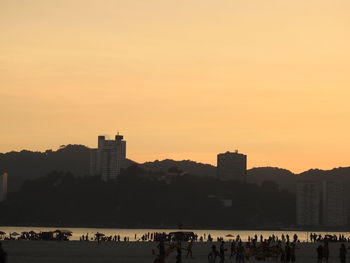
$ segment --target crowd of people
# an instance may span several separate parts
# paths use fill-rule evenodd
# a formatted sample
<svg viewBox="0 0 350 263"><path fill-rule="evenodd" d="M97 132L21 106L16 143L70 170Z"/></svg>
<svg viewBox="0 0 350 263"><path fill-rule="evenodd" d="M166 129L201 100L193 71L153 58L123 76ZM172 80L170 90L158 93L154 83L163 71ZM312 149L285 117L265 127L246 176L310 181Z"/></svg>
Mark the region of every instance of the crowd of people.
<svg viewBox="0 0 350 263"><path fill-rule="evenodd" d="M210 234L203 234L200 236L192 232L172 232L168 234L163 232L150 232L140 235L135 234L132 240L128 236L114 235L107 236L98 232L92 235L88 233L84 235L80 236L80 241L113 242L130 242L130 240L136 242L157 242L157 248L152 251L155 258L154 263L165 263L166 258L172 253L176 253L176 263L182 263L183 255L183 250L186 253L185 258L193 258L193 247L195 242L210 242L209 251L207 257L208 263L221 263L230 262L243 263L252 258L259 260L265 260L268 258L273 258L283 263L292 263L297 261L296 249L299 249L299 244L306 241L301 241L296 233L291 236L288 234L283 234L279 236L273 234L266 237L262 235L257 235L249 236L244 240L238 235L228 235L224 237L216 237L216 241ZM318 244L315 252L318 263L328 263L330 255L329 243L341 243L339 247L339 259L341 263L345 263L348 249L345 245L346 242L350 242L350 238L345 237L343 234L335 235L322 235L314 233L309 233L307 241ZM7 236L1 235L0 238L4 240L63 240L72 235L71 231L63 230L55 230L57 231L35 233L34 231L18 233L14 232ZM0 263L6 262L6 253L0 244ZM179 238L179 233L183 235Z"/></svg>
<svg viewBox="0 0 350 263"><path fill-rule="evenodd" d="M209 263L222 263L229 262L244 263L251 258L255 258L257 260L265 260L268 258L272 258L282 263L292 263L297 262L296 250L300 248L298 246L301 242L296 233L291 237L287 234L280 237L273 235L266 237L255 235L252 237L248 237L247 242L243 242L239 235L227 242L224 241L222 237L218 237L219 245L213 244L211 246L207 258ZM164 240L160 240L157 247L158 249L154 263L165 263L165 260L171 253L176 251L176 263L182 263L182 250L187 251L186 257L193 257L193 251L192 251L194 239L192 239L185 242L177 241L171 241L167 243L167 249ZM317 235L314 239L315 234L311 234L312 235L311 241L320 243L316 250L317 262L320 263L328 263L330 254L329 247L329 239L328 235L324 236ZM339 259L341 263L345 263L346 261L347 249L344 243L350 241L342 235L335 237L332 236L331 242L341 242L339 249ZM205 235L197 240L200 241Z"/></svg>
<svg viewBox="0 0 350 263"><path fill-rule="evenodd" d="M10 233L9 235L4 235L7 233L0 231L0 240L52 240L61 240L68 241L70 236L72 235L72 232L67 230L57 230L53 231L45 231L37 233L33 231L17 233L17 232Z"/></svg>

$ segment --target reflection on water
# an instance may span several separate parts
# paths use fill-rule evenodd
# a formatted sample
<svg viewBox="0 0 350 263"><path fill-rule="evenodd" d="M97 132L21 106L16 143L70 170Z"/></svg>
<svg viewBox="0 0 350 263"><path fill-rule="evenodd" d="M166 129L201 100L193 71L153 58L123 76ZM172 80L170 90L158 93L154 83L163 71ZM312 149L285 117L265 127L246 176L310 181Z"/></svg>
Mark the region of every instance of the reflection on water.
<svg viewBox="0 0 350 263"><path fill-rule="evenodd" d="M233 235L235 238L238 234L243 241L247 241L249 236L253 237L255 234L259 236L262 235L266 238L274 234L276 236L281 237L282 234L286 235L287 234L291 237L296 233L301 241L308 241L310 232L304 231L286 231L270 230L272 231L264 230L265 231L257 230L197 230L185 229L181 230L175 229L121 229L99 228L65 228L43 227L4 227L0 226L0 231L6 232L8 234L15 232L19 233L27 231L41 232L44 231L53 231L59 229L69 230L73 232L73 234L70 240L79 240L81 236L88 234L91 238L96 232L103 233L107 236L121 235L121 241L125 237L129 237L131 241L136 241L144 234L148 233L161 232L165 232L167 233L177 231L192 231L198 235L198 237L209 234L216 240L217 237L222 237L227 241L233 238L231 237L225 237L228 235ZM315 232L320 235L331 234L337 234L335 235L343 234L346 238L350 236L350 232ZM135 233L136 235L136 240L135 239Z"/></svg>

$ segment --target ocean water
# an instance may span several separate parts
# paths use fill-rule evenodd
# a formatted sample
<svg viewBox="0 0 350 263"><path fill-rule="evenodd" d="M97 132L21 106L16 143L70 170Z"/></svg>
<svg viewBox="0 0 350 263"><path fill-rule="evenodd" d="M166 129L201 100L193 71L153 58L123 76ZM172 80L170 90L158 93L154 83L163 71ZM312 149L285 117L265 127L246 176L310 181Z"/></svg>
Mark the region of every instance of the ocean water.
<svg viewBox="0 0 350 263"><path fill-rule="evenodd" d="M261 234L266 238L271 235L281 237L283 233L284 235L288 234L292 240L294 234L297 234L300 240L304 242L308 241L309 239L310 232L304 231L290 231L270 230L272 231L264 230L263 231L257 230L209 230L173 229L123 229L101 228L66 228L44 227L16 227L0 226L0 230L8 234L15 232L19 233L27 231L41 232L46 231L53 231L57 229L64 230L68 230L72 231L72 235L69 240L79 240L81 236L87 234L92 238L97 232L102 233L108 236L120 235L122 241L125 237L129 237L129 241L138 241L142 235L147 233L162 232L166 233L180 231L191 231L197 234L198 237L210 234L214 239L221 237L228 241L234 238L239 235L243 241L247 241L249 236L253 237L256 233L259 238ZM314 232L321 235L330 234L335 234L337 235L342 234L346 237L350 237L350 232ZM227 237L227 235L232 235L235 237ZM134 238L136 233L136 239Z"/></svg>

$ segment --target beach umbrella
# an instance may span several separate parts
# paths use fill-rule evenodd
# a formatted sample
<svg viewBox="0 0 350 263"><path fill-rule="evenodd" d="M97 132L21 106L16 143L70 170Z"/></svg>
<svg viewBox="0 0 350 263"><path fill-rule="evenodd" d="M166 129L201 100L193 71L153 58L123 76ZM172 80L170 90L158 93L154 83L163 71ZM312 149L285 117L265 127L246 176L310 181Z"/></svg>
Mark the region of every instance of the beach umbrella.
<svg viewBox="0 0 350 263"><path fill-rule="evenodd" d="M53 231L53 233L61 233L61 230L60 230L56 229L58 230Z"/></svg>
<svg viewBox="0 0 350 263"><path fill-rule="evenodd" d="M0 231L0 235L6 235L6 233L2 231Z"/></svg>
<svg viewBox="0 0 350 263"><path fill-rule="evenodd" d="M235 237L231 234L229 234L224 237Z"/></svg>
<svg viewBox="0 0 350 263"><path fill-rule="evenodd" d="M30 230L29 234L33 235L37 233L33 231L31 231Z"/></svg>
<svg viewBox="0 0 350 263"><path fill-rule="evenodd" d="M100 237L105 236L105 234L97 232L95 235L95 236Z"/></svg>
<svg viewBox="0 0 350 263"><path fill-rule="evenodd" d="M15 236L19 236L20 234L16 232L14 232L10 235Z"/></svg>
<svg viewBox="0 0 350 263"><path fill-rule="evenodd" d="M62 230L61 232L67 235L71 235L73 232L69 230Z"/></svg>

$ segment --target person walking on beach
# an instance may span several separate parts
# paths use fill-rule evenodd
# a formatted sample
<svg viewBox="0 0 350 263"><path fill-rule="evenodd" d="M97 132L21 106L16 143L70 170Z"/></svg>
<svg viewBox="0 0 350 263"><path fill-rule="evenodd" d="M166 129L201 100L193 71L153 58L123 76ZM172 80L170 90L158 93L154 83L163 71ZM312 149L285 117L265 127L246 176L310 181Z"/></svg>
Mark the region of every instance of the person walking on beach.
<svg viewBox="0 0 350 263"><path fill-rule="evenodd" d="M190 239L192 240L188 243L187 247L186 251L187 249L187 253L186 257L187 259L189 255L192 259L192 251L193 243L193 239Z"/></svg>
<svg viewBox="0 0 350 263"><path fill-rule="evenodd" d="M0 243L0 263L6 263L7 255L7 253L3 250L2 245L2 243Z"/></svg>
<svg viewBox="0 0 350 263"><path fill-rule="evenodd" d="M346 263L346 257L347 251L344 243L342 244L341 244L339 252L340 262L342 263Z"/></svg>
<svg viewBox="0 0 350 263"><path fill-rule="evenodd" d="M317 263L322 263L323 257L323 246L321 245L319 245L317 249Z"/></svg>
<svg viewBox="0 0 350 263"><path fill-rule="evenodd" d="M217 246L213 245L212 244L211 251L208 255L208 263L216 263L216 259L218 255L218 250L217 252L216 247Z"/></svg>

